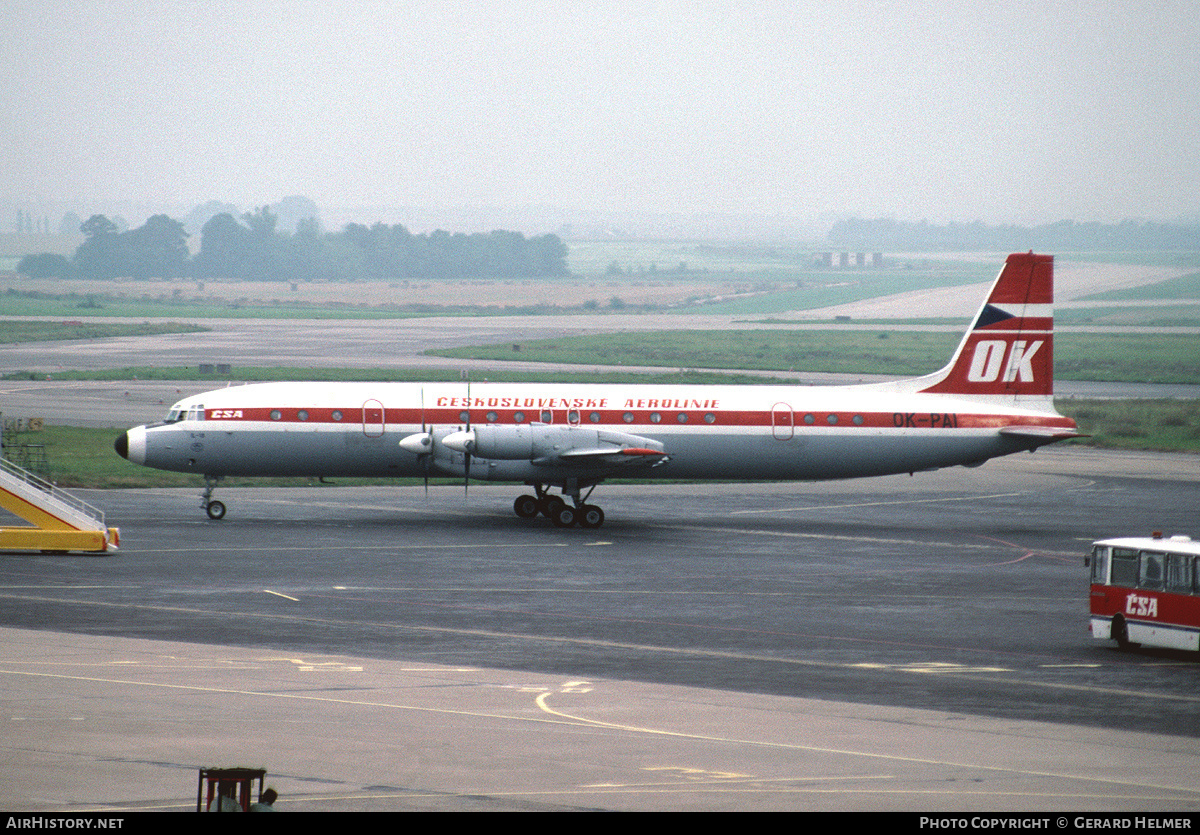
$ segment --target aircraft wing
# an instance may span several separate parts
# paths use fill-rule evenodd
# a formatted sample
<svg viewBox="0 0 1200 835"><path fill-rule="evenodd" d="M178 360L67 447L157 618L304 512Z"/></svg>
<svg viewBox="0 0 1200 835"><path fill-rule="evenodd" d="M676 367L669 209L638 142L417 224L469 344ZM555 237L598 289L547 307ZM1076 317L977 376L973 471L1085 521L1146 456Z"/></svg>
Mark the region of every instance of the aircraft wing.
<svg viewBox="0 0 1200 835"><path fill-rule="evenodd" d="M515 426L484 425L446 435L440 442L447 448L487 459L502 460L527 460L537 467L565 467L609 468L643 465L656 466L669 460L664 446L658 441L640 436L612 431L536 424Z"/></svg>
<svg viewBox="0 0 1200 835"><path fill-rule="evenodd" d="M602 448L574 449L566 450L558 455L559 459L568 461L577 460L599 460L610 459L614 464L623 460L641 462L645 462L655 459L653 466L669 461L669 457L664 451L647 448L631 447L615 448L610 446Z"/></svg>

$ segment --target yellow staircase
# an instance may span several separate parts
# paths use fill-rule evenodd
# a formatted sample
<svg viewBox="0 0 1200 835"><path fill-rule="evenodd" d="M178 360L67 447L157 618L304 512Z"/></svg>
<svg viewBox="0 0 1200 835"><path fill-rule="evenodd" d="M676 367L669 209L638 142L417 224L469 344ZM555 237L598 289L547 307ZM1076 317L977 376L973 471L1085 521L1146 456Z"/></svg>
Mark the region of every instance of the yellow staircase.
<svg viewBox="0 0 1200 835"><path fill-rule="evenodd" d="M105 527L104 513L7 460L0 458L0 507L29 522L29 526L0 526L0 550L84 551L97 552L116 551L119 544L119 529Z"/></svg>

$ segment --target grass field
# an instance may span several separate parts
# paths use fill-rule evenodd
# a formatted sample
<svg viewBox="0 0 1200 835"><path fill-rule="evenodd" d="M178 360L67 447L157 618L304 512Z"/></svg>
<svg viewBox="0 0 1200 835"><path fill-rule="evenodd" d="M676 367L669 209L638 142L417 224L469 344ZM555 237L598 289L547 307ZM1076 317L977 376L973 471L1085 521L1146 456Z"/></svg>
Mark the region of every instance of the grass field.
<svg viewBox="0 0 1200 835"><path fill-rule="evenodd" d="M199 325L171 322L143 322L139 324L101 323L84 320L48 322L25 320L0 320L0 343L14 343L55 340L90 339L132 336L150 336L174 333L192 333L209 330Z"/></svg>
<svg viewBox="0 0 1200 835"><path fill-rule="evenodd" d="M288 304L275 299L251 300L196 298L121 298L109 295L92 295L82 298L76 294L48 295L42 294L26 295L10 293L0 295L0 316L38 316L85 320L92 317L114 317L138 319L273 318L349 319L362 318L404 318L424 314L377 307L339 307L326 304Z"/></svg>
<svg viewBox="0 0 1200 835"><path fill-rule="evenodd" d="M832 373L881 373L910 376L936 371L949 359L961 335L937 332L830 330L698 331L641 332L523 342L520 352L513 352L511 343L431 351L435 355L456 358L690 368L733 368L763 370L795 370ZM1058 333L1055 342L1055 372L1059 379L1200 384L1200 338L1183 334L1088 334Z"/></svg>
<svg viewBox="0 0 1200 835"><path fill-rule="evenodd" d="M498 365L478 379L539 382L762 382L760 377L705 374L694 369L732 369L914 376L935 371L949 359L960 338L958 334L929 331L850 330L833 328L825 330L699 331L636 332L522 342L520 352L513 352L511 343L432 351L431 355L494 361ZM1188 334L1128 333L1059 333L1055 341L1055 374L1061 379L1098 381L1200 384L1200 339ZM250 368L236 368L227 379L249 382L273 380L453 381L460 378L457 369L427 370L331 368ZM18 369L3 376L7 379L39 378L109 380L154 379L193 380L196 376L195 367L145 367L32 374ZM635 373L582 374L509 372L502 365L511 361L552 363L651 366L669 369L651 379Z"/></svg>
<svg viewBox="0 0 1200 835"><path fill-rule="evenodd" d="M1090 300L1139 300L1184 299L1200 300L1200 271L1152 284L1119 290L1105 291L1086 297Z"/></svg>
<svg viewBox="0 0 1200 835"><path fill-rule="evenodd" d="M889 253L881 267L817 267L813 254L822 247L691 242L618 241L580 241L571 243L571 276L552 279L375 280L350 283L173 279L96 281L79 279L70 281L14 279L0 285L0 316L48 316L69 319L103 316L142 319L264 318L373 319L437 315L460 316L497 315L529 316L638 311L691 312L756 317L821 308L912 291L985 282L993 278L1002 255L934 256ZM1141 266L1193 271L1163 281L1092 294L1098 315L1081 309L1069 314L1077 321L1128 324L1199 324L1200 307L1185 302L1200 299L1200 256L1194 253L1058 254L1059 261L1129 266L1135 276ZM1147 316L1105 309L1125 300L1140 302L1163 301L1165 309Z"/></svg>
<svg viewBox="0 0 1200 835"><path fill-rule="evenodd" d="M1200 327L1200 304L1175 304L1158 305L1098 305L1094 307L1055 310L1055 325L1109 325L1129 327L1136 326L1156 328L1169 327Z"/></svg>
<svg viewBox="0 0 1200 835"><path fill-rule="evenodd" d="M16 280L0 286L0 316L171 318L400 318L425 315L545 315L569 312L692 311L766 316L782 311L820 307L909 290L983 281L994 276L996 265L946 259L905 261L880 269L838 269L815 267L810 251L765 255L752 247L721 247L709 245L605 242L580 244L619 269L610 275L604 265L578 271L578 275L548 279L373 280L348 283L324 282L279 282L176 279L150 280ZM677 250L678 261L646 261L636 254L663 256L667 250Z"/></svg>
<svg viewBox="0 0 1200 835"><path fill-rule="evenodd" d="M227 375L212 375L206 378L208 383L290 381L433 382L452 382L464 379L458 369L388 369L288 367L236 367ZM598 374L545 371L541 373L498 368L473 375L471 381L481 382L645 383L664 384L745 384L771 382L773 377L686 370L663 371L659 373L622 372L616 371ZM192 381L199 385L196 367L146 367L93 370L69 370L48 374L40 372L16 371L0 376L4 380L97 380L116 381L139 380L167 380Z"/></svg>
<svg viewBox="0 0 1200 835"><path fill-rule="evenodd" d="M1081 431L1088 433L1092 437L1073 442L1101 447L1200 453L1200 400L1107 400L1059 399L1056 404L1061 413L1075 419Z"/></svg>

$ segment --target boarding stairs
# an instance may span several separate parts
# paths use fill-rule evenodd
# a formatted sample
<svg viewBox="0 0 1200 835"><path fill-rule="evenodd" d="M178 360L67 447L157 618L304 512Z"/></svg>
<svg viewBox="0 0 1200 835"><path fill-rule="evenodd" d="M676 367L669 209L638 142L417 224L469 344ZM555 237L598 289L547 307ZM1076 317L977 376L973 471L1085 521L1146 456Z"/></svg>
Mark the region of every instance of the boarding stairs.
<svg viewBox="0 0 1200 835"><path fill-rule="evenodd" d="M103 512L6 459L0 459L0 507L28 522L29 526L0 526L0 550L83 551L101 552L117 550L119 543L119 529L106 527Z"/></svg>

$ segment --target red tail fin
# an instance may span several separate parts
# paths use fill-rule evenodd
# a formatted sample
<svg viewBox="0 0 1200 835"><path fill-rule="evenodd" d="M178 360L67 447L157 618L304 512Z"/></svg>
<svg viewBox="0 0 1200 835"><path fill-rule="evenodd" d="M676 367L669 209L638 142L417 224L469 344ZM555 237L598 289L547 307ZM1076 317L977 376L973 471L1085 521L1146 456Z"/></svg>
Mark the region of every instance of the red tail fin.
<svg viewBox="0 0 1200 835"><path fill-rule="evenodd" d="M1030 253L1010 254L971 328L965 335L949 365L931 377L932 384L922 390L930 393L1011 397L1049 397L1053 391L1053 256Z"/></svg>

